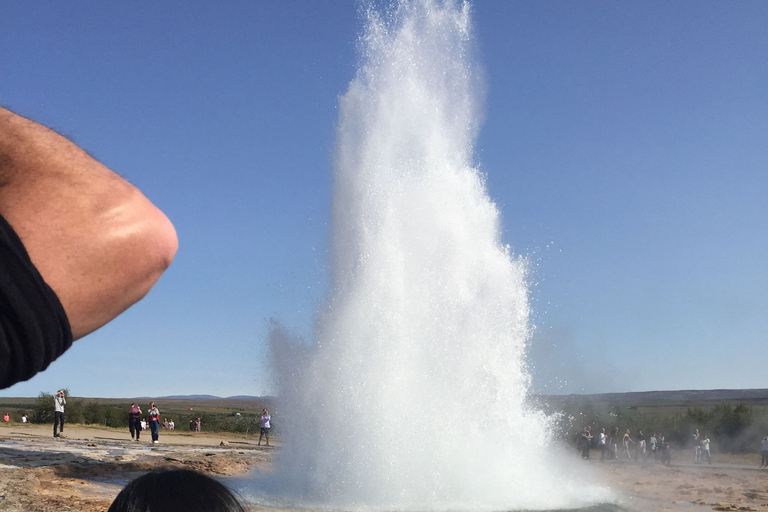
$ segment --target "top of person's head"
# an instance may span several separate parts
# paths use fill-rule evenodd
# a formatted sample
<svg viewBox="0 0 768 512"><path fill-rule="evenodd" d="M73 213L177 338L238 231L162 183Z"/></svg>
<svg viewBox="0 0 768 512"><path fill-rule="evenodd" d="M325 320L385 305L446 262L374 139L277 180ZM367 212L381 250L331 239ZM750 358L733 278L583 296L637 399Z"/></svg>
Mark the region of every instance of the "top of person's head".
<svg viewBox="0 0 768 512"><path fill-rule="evenodd" d="M221 483L203 474L191 470L182 469L178 470L157 470L146 474L132 481L120 492L111 505L107 512L173 512L182 510L186 512L244 512L243 508L232 493Z"/></svg>

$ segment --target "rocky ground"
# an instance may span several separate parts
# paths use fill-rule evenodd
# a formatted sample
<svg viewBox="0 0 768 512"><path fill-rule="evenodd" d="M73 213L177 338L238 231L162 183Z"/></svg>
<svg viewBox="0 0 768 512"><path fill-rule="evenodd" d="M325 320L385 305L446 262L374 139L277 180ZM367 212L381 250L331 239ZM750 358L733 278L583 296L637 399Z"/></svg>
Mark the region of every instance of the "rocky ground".
<svg viewBox="0 0 768 512"><path fill-rule="evenodd" d="M26 425L4 426L0 427L0 512L42 511L60 511L101 512L107 509L114 498L123 486L138 475L158 467L172 467L193 469L215 476L230 476L245 475L256 469L268 471L274 451L272 447L259 447L252 438L201 433L179 432L175 433L161 432L160 445L149 444L149 435L143 436L141 442L132 441L128 432L72 426L66 426L64 439L53 439L50 426Z"/></svg>
<svg viewBox="0 0 768 512"><path fill-rule="evenodd" d="M254 471L270 471L277 448L258 447L253 437L183 432L161 432L161 445L151 445L146 434L139 443L132 441L127 431L67 426L64 439L53 439L50 425L0 425L0 512L43 511L75 511L88 512L105 511L122 487L133 478L156 467L182 467L197 470L216 477L244 476ZM680 455L669 468L651 460L646 463L623 461L601 462L597 460L583 461L583 473L578 468L576 476L594 479L613 488L623 496L620 507L640 512L655 511L727 511L768 512L768 470L759 470L759 457L739 458L716 457L712 465L695 465Z"/></svg>

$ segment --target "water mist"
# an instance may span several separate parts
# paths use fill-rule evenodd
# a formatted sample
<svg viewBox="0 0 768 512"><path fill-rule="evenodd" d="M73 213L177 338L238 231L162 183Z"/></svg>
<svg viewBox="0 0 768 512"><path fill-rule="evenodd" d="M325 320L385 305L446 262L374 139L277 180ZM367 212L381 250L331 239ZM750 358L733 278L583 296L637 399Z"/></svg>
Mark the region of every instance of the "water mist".
<svg viewBox="0 0 768 512"><path fill-rule="evenodd" d="M500 242L499 212L487 195L483 175L472 165L473 145L478 129L482 99L482 74L475 62L469 4L431 0L402 1L384 14L371 9L360 44L360 66L340 104L335 163L332 294L320 308L313 346L309 349L289 343L278 328L271 336L277 361L283 449L267 488L288 498L293 506L342 508L488 510L572 508L606 498L598 488L586 493L583 483L573 483L552 463L548 419L525 406L529 379L523 353L530 333L526 263Z"/></svg>

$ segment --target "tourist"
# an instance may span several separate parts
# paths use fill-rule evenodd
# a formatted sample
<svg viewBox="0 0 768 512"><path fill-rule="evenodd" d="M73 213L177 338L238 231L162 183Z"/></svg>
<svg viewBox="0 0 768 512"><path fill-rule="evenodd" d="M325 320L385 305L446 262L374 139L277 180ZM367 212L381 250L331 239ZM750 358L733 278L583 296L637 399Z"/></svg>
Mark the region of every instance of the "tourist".
<svg viewBox="0 0 768 512"><path fill-rule="evenodd" d="M53 436L55 438L59 438L64 429L64 407L66 403L65 394L63 390L59 390L54 398L54 413ZM60 426L59 433L57 433L57 426Z"/></svg>
<svg viewBox="0 0 768 512"><path fill-rule="evenodd" d="M198 417L195 422L195 430L196 432L200 432L201 430L201 418Z"/></svg>
<svg viewBox="0 0 768 512"><path fill-rule="evenodd" d="M112 503L107 512L245 512L235 496L221 483L206 475L186 469L177 469L173 470L156 470L139 477L131 482L120 492Z"/></svg>
<svg viewBox="0 0 768 512"><path fill-rule="evenodd" d="M654 457L654 461L658 459L657 448L657 441L656 434L654 431L650 437L648 441L649 443L649 450L652 455Z"/></svg>
<svg viewBox="0 0 768 512"><path fill-rule="evenodd" d="M27 415L25 414L23 414L21 418L22 423L27 423L28 421Z"/></svg>
<svg viewBox="0 0 768 512"><path fill-rule="evenodd" d="M177 248L176 234L169 220L133 186L98 162L71 142L48 128L0 107L0 264L0 354L0 390L31 378L68 350L72 342L103 326L145 295L172 261Z"/></svg>
<svg viewBox="0 0 768 512"><path fill-rule="evenodd" d="M129 429L131 434L131 438L137 441L141 440L140 439L140 433L142 429L142 425L140 420L140 416L142 412L140 408L137 403L132 403L130 408L129 415Z"/></svg>
<svg viewBox="0 0 768 512"><path fill-rule="evenodd" d="M191 420L190 418L189 429L190 431L194 432L195 430L195 421L193 417Z"/></svg>
<svg viewBox="0 0 768 512"><path fill-rule="evenodd" d="M10 417L8 413L5 413L3 418L4 422L8 423L10 421Z"/></svg>
<svg viewBox="0 0 768 512"><path fill-rule="evenodd" d="M159 430L160 426L159 417L159 410L155 406L154 402L150 402L150 408L148 412L152 443L155 444L159 443Z"/></svg>
<svg viewBox="0 0 768 512"><path fill-rule="evenodd" d="M140 422L141 430L146 430L148 426L145 418L142 418Z"/></svg>
<svg viewBox="0 0 768 512"><path fill-rule="evenodd" d="M701 443L701 448L702 456L707 458L709 466L712 462L710 447L711 442L706 434L702 436Z"/></svg>
<svg viewBox="0 0 768 512"><path fill-rule="evenodd" d="M603 463L605 461L606 449L606 440L607 442L605 428L601 428L601 432L599 434L598 445L600 452L600 459Z"/></svg>
<svg viewBox="0 0 768 512"><path fill-rule="evenodd" d="M701 463L701 447L700 440L701 442L699 431L698 429L695 429L695 433L692 436L693 443L694 449L694 463L697 464Z"/></svg>
<svg viewBox="0 0 768 512"><path fill-rule="evenodd" d="M639 463L641 459L645 462L646 450L646 442L645 437L641 429L638 432L637 441L635 445L635 450L636 454L635 461Z"/></svg>
<svg viewBox="0 0 768 512"><path fill-rule="evenodd" d="M619 460L618 444L619 442L619 428L614 426L611 436L610 442L611 452L612 450L611 457L612 460Z"/></svg>
<svg viewBox="0 0 768 512"><path fill-rule="evenodd" d="M582 458L586 459L590 459L590 454L591 440L594 438L591 434L591 426L587 425L584 429L581 434L580 442L582 454Z"/></svg>
<svg viewBox="0 0 768 512"><path fill-rule="evenodd" d="M662 464L666 463L667 467L671 465L671 449L669 443L665 440L663 436L661 436L660 447L661 452L660 453L659 459Z"/></svg>
<svg viewBox="0 0 768 512"><path fill-rule="evenodd" d="M262 412L261 418L260 435L258 443L260 447L263 436L266 437L266 446L269 446L269 432L271 427L270 422L271 422L271 418L266 408L264 408Z"/></svg>
<svg viewBox="0 0 768 512"><path fill-rule="evenodd" d="M169 430L174 430L175 428L175 424L173 420L171 419L168 423L169 426Z"/></svg>
<svg viewBox="0 0 768 512"><path fill-rule="evenodd" d="M629 442L635 444L635 441L631 439L630 434L630 430L626 428L625 434L624 432L622 443L623 441L623 451L622 453L626 456L627 460L631 460L632 458L630 454L629 447Z"/></svg>
<svg viewBox="0 0 768 512"><path fill-rule="evenodd" d="M768 436L766 436L762 439L761 446L761 464L760 468L768 468Z"/></svg>
<svg viewBox="0 0 768 512"><path fill-rule="evenodd" d="M169 428L168 425L168 420L166 417L163 422L163 428L167 430Z"/></svg>
<svg viewBox="0 0 768 512"><path fill-rule="evenodd" d="M659 433L657 437L657 449L658 459L661 460L661 457L663 453L663 449L665 441L665 437L663 433Z"/></svg>

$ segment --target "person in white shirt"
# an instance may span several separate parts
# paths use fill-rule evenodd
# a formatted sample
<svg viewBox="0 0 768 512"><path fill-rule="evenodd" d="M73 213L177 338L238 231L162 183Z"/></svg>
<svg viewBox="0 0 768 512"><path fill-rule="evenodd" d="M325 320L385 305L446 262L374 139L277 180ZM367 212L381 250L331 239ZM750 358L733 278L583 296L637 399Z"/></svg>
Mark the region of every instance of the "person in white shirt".
<svg viewBox="0 0 768 512"><path fill-rule="evenodd" d="M706 457L710 466L712 462L710 447L710 440L706 434L702 436L701 443L701 447L702 457Z"/></svg>
<svg viewBox="0 0 768 512"><path fill-rule="evenodd" d="M600 460L604 462L605 461L606 445L606 432L604 427L599 434L598 445L601 455Z"/></svg>
<svg viewBox="0 0 768 512"><path fill-rule="evenodd" d="M260 435L258 443L259 447L261 444L262 437L266 437L266 446L269 446L269 433L271 426L270 424L271 418L266 408L262 410L261 420Z"/></svg>
<svg viewBox="0 0 768 512"><path fill-rule="evenodd" d="M63 433L64 427L64 407L66 403L65 395L63 390L59 390L54 398L54 404L55 410L54 414L53 437L61 437L61 433ZM57 426L61 425L60 426L59 433L57 433Z"/></svg>

